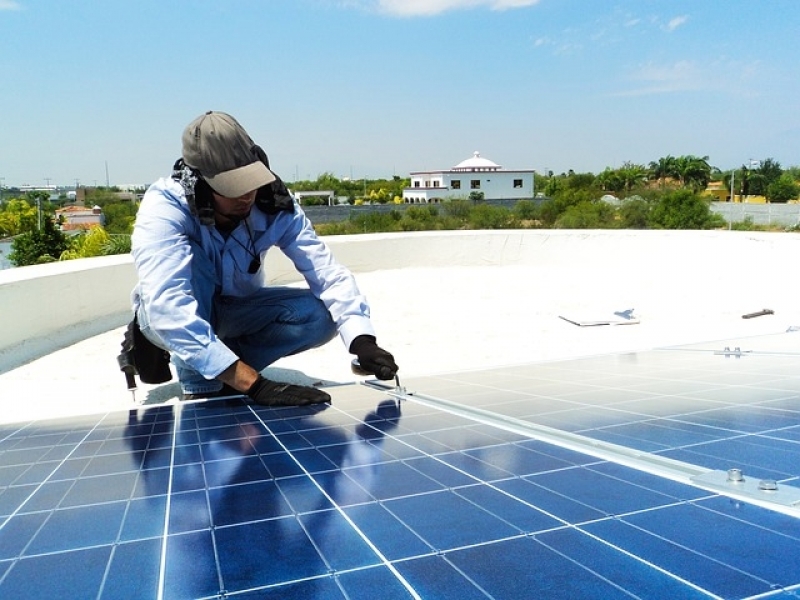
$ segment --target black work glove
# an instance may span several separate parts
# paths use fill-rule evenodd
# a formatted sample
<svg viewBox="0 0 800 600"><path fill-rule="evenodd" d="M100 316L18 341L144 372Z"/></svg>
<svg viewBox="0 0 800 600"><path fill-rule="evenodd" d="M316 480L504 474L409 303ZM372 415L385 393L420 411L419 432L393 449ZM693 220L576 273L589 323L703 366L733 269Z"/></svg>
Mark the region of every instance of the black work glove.
<svg viewBox="0 0 800 600"><path fill-rule="evenodd" d="M360 335L354 339L349 348L350 353L355 354L358 358L361 368L376 375L378 379L387 380L394 378L399 368L394 361L394 357L388 352L378 346L374 337L369 335Z"/></svg>
<svg viewBox="0 0 800 600"><path fill-rule="evenodd" d="M247 391L247 395L257 404L264 406L302 406L323 403L332 401L330 395L323 391L313 387L308 387L270 381L261 375Z"/></svg>

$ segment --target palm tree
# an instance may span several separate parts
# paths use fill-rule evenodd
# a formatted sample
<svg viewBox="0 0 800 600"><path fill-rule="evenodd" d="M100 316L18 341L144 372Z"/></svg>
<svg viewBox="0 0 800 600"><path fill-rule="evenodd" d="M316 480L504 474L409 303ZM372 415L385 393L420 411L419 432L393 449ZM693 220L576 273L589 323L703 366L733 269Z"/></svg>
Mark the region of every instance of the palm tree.
<svg viewBox="0 0 800 600"><path fill-rule="evenodd" d="M657 161L649 162L649 179L658 181L663 186L666 179L674 177L677 178L677 173L676 166L677 162L675 157L668 155L666 157L662 157Z"/></svg>
<svg viewBox="0 0 800 600"><path fill-rule="evenodd" d="M644 166L631 163L632 162L625 162L618 170L619 176L626 191L629 191L635 187L645 182L647 178L647 170Z"/></svg>
<svg viewBox="0 0 800 600"><path fill-rule="evenodd" d="M696 189L704 189L710 180L712 168L708 162L709 157L705 156L701 158L691 155L688 155L675 158L675 172L683 187L692 187Z"/></svg>

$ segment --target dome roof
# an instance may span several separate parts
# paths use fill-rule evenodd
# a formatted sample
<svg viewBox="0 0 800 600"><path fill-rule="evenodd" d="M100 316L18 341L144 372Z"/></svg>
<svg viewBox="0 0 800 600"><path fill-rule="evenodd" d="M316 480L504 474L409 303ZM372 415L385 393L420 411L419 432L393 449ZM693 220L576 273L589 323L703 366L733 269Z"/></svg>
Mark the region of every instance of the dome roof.
<svg viewBox="0 0 800 600"><path fill-rule="evenodd" d="M461 162L454 167L453 170L467 171L478 170L484 171L489 170L497 170L502 167L490 160L481 157L479 152L475 151L472 157Z"/></svg>

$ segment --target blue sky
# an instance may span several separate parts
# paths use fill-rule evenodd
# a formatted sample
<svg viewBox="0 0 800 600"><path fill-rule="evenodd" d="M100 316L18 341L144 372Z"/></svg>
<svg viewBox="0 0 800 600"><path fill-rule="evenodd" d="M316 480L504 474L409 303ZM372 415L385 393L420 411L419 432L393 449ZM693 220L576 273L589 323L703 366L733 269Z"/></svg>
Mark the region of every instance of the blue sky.
<svg viewBox="0 0 800 600"><path fill-rule="evenodd" d="M666 155L707 155L711 164L725 170L755 159L773 158L786 167L800 165L800 2L793 0L740 1L626 0L293 0L0 0L0 175L3 185L104 184L107 176L112 185L149 182L167 174L180 152L180 132L194 117L209 109L231 112L268 152L273 168L286 180L315 178L322 172L352 178L406 176L411 171L448 168L477 152L507 168L599 173L628 161L645 165Z"/></svg>

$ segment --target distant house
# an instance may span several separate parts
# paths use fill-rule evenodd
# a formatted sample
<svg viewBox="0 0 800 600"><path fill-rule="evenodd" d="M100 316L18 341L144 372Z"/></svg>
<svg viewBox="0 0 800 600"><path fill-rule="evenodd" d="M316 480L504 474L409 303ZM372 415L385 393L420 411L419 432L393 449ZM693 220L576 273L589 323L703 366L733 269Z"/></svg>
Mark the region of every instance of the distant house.
<svg viewBox="0 0 800 600"><path fill-rule="evenodd" d="M60 222L61 230L67 231L87 230L99 225L101 226L105 224L105 219L101 209L98 205L90 208L75 206L69 206L55 211L56 221Z"/></svg>
<svg viewBox="0 0 800 600"><path fill-rule="evenodd" d="M710 198L714 201L725 202L730 202L731 198L730 189L722 182L710 182L702 193L703 196ZM761 195L746 195L734 194L733 198L733 202L738 203L761 204L766 204L767 200L765 196Z"/></svg>
<svg viewBox="0 0 800 600"><path fill-rule="evenodd" d="M468 198L472 192L482 193L484 199L530 199L534 197L534 170L507 170L492 161L480 156L480 152L474 152L473 156L446 170L430 171L419 171L410 173L411 180L410 187L403 189L403 199L405 203L435 203L448 198Z"/></svg>
<svg viewBox="0 0 800 600"><path fill-rule="evenodd" d="M304 204L303 200L306 198L318 198L323 199L324 203L328 205L333 205L335 202L335 192L332 190L323 190L319 191L298 191L292 192L295 198L300 205Z"/></svg>

